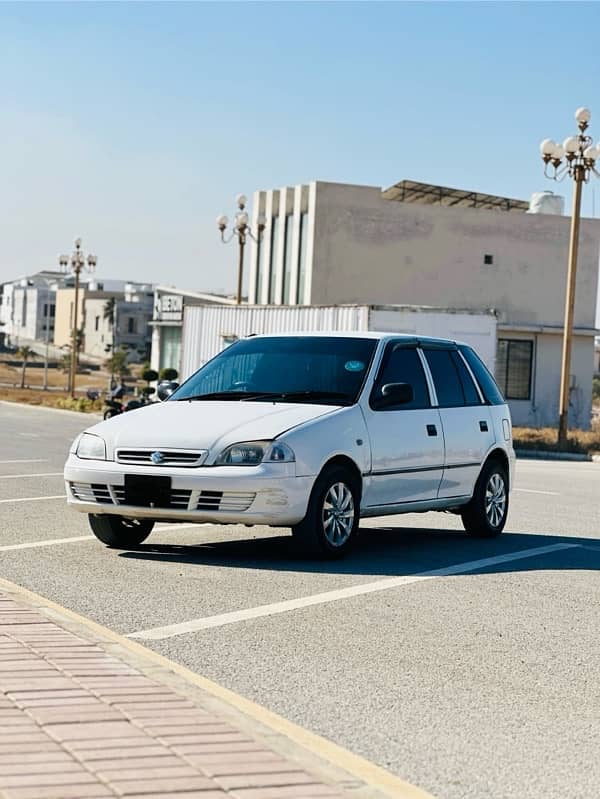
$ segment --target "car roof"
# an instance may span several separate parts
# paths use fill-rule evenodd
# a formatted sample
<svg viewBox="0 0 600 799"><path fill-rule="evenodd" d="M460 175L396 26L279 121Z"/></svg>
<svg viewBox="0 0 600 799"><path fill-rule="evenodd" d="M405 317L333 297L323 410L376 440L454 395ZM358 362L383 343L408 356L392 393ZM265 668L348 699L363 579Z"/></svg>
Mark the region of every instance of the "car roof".
<svg viewBox="0 0 600 799"><path fill-rule="evenodd" d="M462 342L449 339L444 339L427 336L380 331L311 331L290 331L274 333L256 334L251 334L245 338L269 338L292 337L324 337L347 338L369 339L380 340L404 340L407 342L436 345L462 344Z"/></svg>

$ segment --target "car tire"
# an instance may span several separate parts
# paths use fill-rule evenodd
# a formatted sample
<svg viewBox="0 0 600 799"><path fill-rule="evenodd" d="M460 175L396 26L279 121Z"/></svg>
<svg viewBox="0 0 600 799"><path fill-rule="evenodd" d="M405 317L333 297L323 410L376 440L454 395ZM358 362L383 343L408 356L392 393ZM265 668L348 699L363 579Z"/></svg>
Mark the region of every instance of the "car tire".
<svg viewBox="0 0 600 799"><path fill-rule="evenodd" d="M472 499L461 511L461 516L464 527L468 535L479 538L491 538L500 535L504 528L508 514L509 500L508 476L504 465L495 459L485 464L476 483Z"/></svg>
<svg viewBox="0 0 600 799"><path fill-rule="evenodd" d="M104 421L114 417L120 413L120 412L116 410L111 409L104 412L103 417Z"/></svg>
<svg viewBox="0 0 600 799"><path fill-rule="evenodd" d="M118 516L89 514L88 519L93 533L100 541L110 547L128 549L139 545L149 536L154 526L154 521L142 519L130 519Z"/></svg>
<svg viewBox="0 0 600 799"><path fill-rule="evenodd" d="M292 528L294 544L299 553L306 556L333 559L341 557L347 553L354 544L357 537L360 517L360 486L349 470L339 466L333 466L325 469L317 479L313 487L304 519Z"/></svg>

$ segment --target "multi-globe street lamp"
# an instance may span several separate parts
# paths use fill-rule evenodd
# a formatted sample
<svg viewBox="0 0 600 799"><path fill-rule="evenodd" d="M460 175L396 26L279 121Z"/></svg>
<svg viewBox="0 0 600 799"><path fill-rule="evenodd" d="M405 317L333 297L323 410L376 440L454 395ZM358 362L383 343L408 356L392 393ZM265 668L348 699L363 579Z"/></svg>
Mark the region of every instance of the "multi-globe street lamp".
<svg viewBox="0 0 600 799"><path fill-rule="evenodd" d="M70 269L75 275L75 293L71 349L71 353L69 377L69 390L72 398L75 396L75 381L78 347L78 306L81 271L85 268L92 273L95 269L97 264L97 256L89 254L86 259L81 249L82 239L78 237L75 241L75 249L71 255L59 255L59 262L61 269L66 272Z"/></svg>
<svg viewBox="0 0 600 799"><path fill-rule="evenodd" d="M252 233L249 223L249 216L245 208L247 203L247 199L244 194L240 194L236 197L236 201L238 208L233 225L233 230L227 238L225 234L229 220L227 216L223 214L217 217L217 225L221 235L221 239L223 243L229 243L235 236L238 238L239 248L237 295L237 304L241 304L242 296L243 267L244 257L244 250L248 236L257 243L261 240L265 227L265 219L262 215L258 217L256 236Z"/></svg>
<svg viewBox="0 0 600 799"><path fill-rule="evenodd" d="M550 139L543 140L540 145L540 152L545 165L544 172L547 178L560 181L568 176L574 180L574 186L565 305L562 356L558 440L559 448L564 448L567 442L568 430L568 413L570 401L570 372L572 345L577 262L580 224L582 187L594 173L599 178L600 174L596 169L596 163L600 158L600 148L593 147L593 139L585 133L592 115L587 108L581 107L574 113L580 132L565 139L562 146Z"/></svg>

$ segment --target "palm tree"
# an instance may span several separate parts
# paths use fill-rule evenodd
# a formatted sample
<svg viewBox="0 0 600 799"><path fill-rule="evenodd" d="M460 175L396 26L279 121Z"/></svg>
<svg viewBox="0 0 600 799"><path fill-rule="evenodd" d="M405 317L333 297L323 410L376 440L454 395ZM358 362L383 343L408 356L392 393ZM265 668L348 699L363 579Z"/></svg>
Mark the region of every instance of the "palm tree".
<svg viewBox="0 0 600 799"><path fill-rule="evenodd" d="M26 373L27 361L36 357L36 354L32 348L28 346L20 346L16 352L17 357L22 360L22 364L21 381L20 388L24 389L25 385L25 379Z"/></svg>
<svg viewBox="0 0 600 799"><path fill-rule="evenodd" d="M112 345L113 353L116 349L116 341L117 319L117 305L116 298L112 297L106 301L103 310L103 319L107 321L111 327L112 337Z"/></svg>

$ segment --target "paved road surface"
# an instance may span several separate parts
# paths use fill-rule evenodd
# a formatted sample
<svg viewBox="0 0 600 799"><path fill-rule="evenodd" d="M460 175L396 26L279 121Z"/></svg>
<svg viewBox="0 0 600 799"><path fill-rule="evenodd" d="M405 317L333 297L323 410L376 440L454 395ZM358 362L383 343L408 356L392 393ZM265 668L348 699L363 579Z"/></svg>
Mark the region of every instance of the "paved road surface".
<svg viewBox="0 0 600 799"><path fill-rule="evenodd" d="M406 515L365 521L360 545L348 560L336 564L300 561L291 556L287 531L264 528L159 525L138 551L109 551L90 536L85 517L66 509L61 473L68 443L90 420L76 415L0 404L0 575L122 633L139 637L150 647L402 776L442 799L597 799L600 780L600 646L598 642L600 586L600 464L519 461L507 531L497 541L472 541L462 534L459 519L447 514Z"/></svg>

